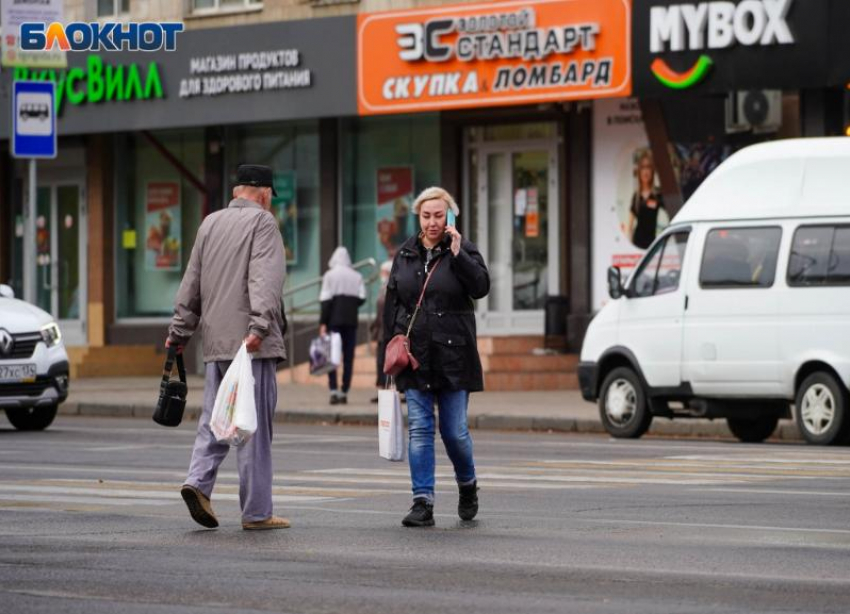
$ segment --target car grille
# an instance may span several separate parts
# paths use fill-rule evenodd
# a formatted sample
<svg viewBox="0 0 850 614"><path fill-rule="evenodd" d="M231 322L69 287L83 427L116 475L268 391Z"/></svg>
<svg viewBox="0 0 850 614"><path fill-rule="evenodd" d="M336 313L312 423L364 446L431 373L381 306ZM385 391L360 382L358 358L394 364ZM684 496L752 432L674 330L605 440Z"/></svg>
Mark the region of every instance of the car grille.
<svg viewBox="0 0 850 614"><path fill-rule="evenodd" d="M22 334L16 334L12 335L14 341L12 351L10 355L6 355L0 356L0 359L29 359L34 353L37 343L43 340L41 334L37 333L24 333Z"/></svg>
<svg viewBox="0 0 850 614"><path fill-rule="evenodd" d="M41 395L50 385L50 380L46 378L40 378L34 382L24 383L0 383L0 397L16 397L25 396L36 397Z"/></svg>

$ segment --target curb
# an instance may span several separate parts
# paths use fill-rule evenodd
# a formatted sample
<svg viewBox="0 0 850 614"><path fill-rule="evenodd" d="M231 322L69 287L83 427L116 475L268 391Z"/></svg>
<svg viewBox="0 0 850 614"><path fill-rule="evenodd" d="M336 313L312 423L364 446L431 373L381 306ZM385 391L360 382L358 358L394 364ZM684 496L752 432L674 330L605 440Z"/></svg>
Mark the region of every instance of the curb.
<svg viewBox="0 0 850 614"><path fill-rule="evenodd" d="M600 434L606 434L599 420L586 419L483 414L470 417L469 424L470 429L481 430ZM673 438L694 438L735 439L723 421L693 420L668 420L656 418L646 436L652 437ZM298 423L305 424L377 426L377 410L369 412L359 411L343 412L321 411L306 409L292 409L275 413L274 423ZM61 404L57 414L65 416L142 418L151 419L153 411L150 406L82 402ZM793 420L783 420L768 441L799 442L803 441ZM201 406L187 406L183 420L197 420L202 412Z"/></svg>

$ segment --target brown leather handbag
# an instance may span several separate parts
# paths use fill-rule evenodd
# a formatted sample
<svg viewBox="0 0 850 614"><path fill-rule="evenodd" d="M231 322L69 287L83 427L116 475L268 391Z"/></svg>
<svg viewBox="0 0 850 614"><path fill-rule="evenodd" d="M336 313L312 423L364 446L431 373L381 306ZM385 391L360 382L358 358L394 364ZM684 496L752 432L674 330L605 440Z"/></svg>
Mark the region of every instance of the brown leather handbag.
<svg viewBox="0 0 850 614"><path fill-rule="evenodd" d="M410 348L410 334L422 303L427 285L440 263L440 258L435 264L427 276L421 293L410 321L406 334L396 334L388 343L385 351L384 370L385 375L394 377L409 367L416 372L420 367L420 363L413 355Z"/></svg>

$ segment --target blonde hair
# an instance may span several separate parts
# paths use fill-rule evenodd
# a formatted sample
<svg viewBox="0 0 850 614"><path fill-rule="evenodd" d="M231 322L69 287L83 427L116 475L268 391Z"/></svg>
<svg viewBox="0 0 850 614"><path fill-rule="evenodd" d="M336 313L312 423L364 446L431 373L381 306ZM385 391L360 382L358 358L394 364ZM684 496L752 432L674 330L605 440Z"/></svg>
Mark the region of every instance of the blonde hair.
<svg viewBox="0 0 850 614"><path fill-rule="evenodd" d="M429 187L422 191L416 199L412 206L412 212L418 216L421 204L430 200L441 200L445 202L448 208L453 212L455 216L459 216L459 207L451 195L445 189L438 187Z"/></svg>

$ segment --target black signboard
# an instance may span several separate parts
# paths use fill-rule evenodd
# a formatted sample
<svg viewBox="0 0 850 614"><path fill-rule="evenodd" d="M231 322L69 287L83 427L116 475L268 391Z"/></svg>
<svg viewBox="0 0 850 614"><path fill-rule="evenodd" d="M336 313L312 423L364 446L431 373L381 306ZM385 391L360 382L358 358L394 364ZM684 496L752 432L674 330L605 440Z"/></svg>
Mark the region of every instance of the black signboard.
<svg viewBox="0 0 850 614"><path fill-rule="evenodd" d="M709 0L684 2L680 0L635 0L633 7L633 91L636 96L666 96L684 93L701 94L718 94L736 90L817 88L841 84L845 74L845 64L850 64L840 53L846 46L848 0Z"/></svg>
<svg viewBox="0 0 850 614"><path fill-rule="evenodd" d="M0 105L0 139L9 136L9 95L13 78L56 81L59 136L92 133L247 123L288 119L351 116L357 113L355 81L355 17L349 16L186 31L178 35L176 51L141 52L103 51L96 53L68 52L68 69L3 69Z"/></svg>

